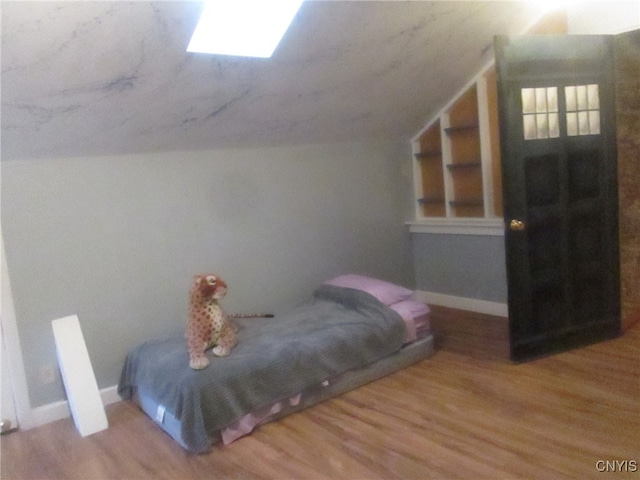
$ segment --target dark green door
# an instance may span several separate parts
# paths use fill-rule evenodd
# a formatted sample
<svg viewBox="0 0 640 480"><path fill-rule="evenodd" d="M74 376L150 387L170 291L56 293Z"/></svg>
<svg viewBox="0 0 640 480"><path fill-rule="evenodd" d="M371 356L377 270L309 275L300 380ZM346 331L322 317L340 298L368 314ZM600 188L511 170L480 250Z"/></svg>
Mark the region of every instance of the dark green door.
<svg viewBox="0 0 640 480"><path fill-rule="evenodd" d="M500 132L501 140L511 359L521 361L613 337L620 333L619 259L613 52L613 37L609 36L550 36L495 37L495 45L499 95Z"/></svg>

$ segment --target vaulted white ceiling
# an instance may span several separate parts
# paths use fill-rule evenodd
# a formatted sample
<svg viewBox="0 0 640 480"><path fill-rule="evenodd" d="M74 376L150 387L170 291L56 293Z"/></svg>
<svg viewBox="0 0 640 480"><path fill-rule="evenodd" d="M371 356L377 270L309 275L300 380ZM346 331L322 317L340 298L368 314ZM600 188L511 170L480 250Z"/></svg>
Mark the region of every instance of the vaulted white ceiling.
<svg viewBox="0 0 640 480"><path fill-rule="evenodd" d="M200 2L131 2L113 1L1 2L2 27L1 78L3 159L38 157L79 156L341 141L374 138L411 138L491 57L490 47L494 34L517 34L539 16L541 8L526 2L481 1L306 1L272 59L250 59L187 53L186 48L201 9Z"/></svg>

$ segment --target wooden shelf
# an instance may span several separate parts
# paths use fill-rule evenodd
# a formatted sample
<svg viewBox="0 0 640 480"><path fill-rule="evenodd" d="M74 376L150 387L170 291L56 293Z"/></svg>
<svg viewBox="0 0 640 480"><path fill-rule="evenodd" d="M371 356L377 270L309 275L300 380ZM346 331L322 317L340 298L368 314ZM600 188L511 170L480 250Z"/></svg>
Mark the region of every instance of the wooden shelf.
<svg viewBox="0 0 640 480"><path fill-rule="evenodd" d="M444 206L445 201L444 197L440 196L436 197L426 197L418 199L419 204L443 204Z"/></svg>
<svg viewBox="0 0 640 480"><path fill-rule="evenodd" d="M478 124L470 124L468 125L451 126L444 129L447 134L458 133L467 133L476 131L480 128Z"/></svg>
<svg viewBox="0 0 640 480"><path fill-rule="evenodd" d="M414 156L418 160L415 172L420 181L418 185L418 203L421 214L425 217L446 217L446 203L444 183L444 170L442 160L441 123L438 121L425 130L414 145Z"/></svg>
<svg viewBox="0 0 640 480"><path fill-rule="evenodd" d="M419 160L430 159L437 159L441 158L442 153L439 149L438 151L424 152L414 153L414 157Z"/></svg>
<svg viewBox="0 0 640 480"><path fill-rule="evenodd" d="M479 160L477 161L463 162L455 163L451 163L446 165L447 169L452 170L458 169L479 168L482 166L482 162Z"/></svg>
<svg viewBox="0 0 640 480"><path fill-rule="evenodd" d="M449 201L449 204L453 207L480 207L484 205L483 199L467 199L463 200L453 200Z"/></svg>
<svg viewBox="0 0 640 480"><path fill-rule="evenodd" d="M483 187L478 98L478 87L474 84L452 105L448 112L449 127L445 129L449 143L449 151L450 157L446 163L446 167L451 187L450 196L448 203L451 208L451 215L457 217L478 217L484 215Z"/></svg>
<svg viewBox="0 0 640 480"><path fill-rule="evenodd" d="M417 201L416 220L424 220L440 218L455 219L494 218L502 213L501 202L501 191L494 191L494 185L500 186L496 178L500 176L499 155L499 140L496 135L497 127L497 105L489 105L497 102L495 72L489 66L446 107L413 140L414 158L421 161L413 162L414 173L415 197Z"/></svg>

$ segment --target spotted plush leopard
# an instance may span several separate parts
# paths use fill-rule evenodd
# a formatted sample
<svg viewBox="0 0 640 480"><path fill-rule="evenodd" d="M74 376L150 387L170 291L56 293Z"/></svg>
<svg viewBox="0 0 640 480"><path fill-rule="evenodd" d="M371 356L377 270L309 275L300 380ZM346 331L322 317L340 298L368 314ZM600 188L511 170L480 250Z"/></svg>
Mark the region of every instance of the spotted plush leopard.
<svg viewBox="0 0 640 480"><path fill-rule="evenodd" d="M206 350L213 347L213 354L220 357L228 356L237 342L235 334L229 323L225 313L219 304L219 300L225 296L227 291L227 285L222 279L214 275L196 275L189 297L189 315L186 332L188 350L190 359L189 364L191 368L197 370L205 368L210 364L209 360L205 355Z"/></svg>
<svg viewBox="0 0 640 480"><path fill-rule="evenodd" d="M186 332L187 344L189 355L189 364L192 369L198 370L206 368L210 362L204 352L213 346L213 354L219 357L228 356L237 343L236 334L236 328L229 322L229 317L218 303L227 293L227 285L223 279L218 276L209 274L195 276L189 299L189 314ZM251 315L234 315L230 318L274 317L270 314L253 314Z"/></svg>

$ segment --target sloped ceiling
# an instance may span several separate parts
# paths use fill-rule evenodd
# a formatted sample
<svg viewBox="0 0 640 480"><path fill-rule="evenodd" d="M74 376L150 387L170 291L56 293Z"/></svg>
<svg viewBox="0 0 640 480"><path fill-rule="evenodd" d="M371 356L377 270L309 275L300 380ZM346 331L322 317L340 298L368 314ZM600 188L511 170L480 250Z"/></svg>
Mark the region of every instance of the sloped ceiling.
<svg viewBox="0 0 640 480"><path fill-rule="evenodd" d="M119 1L1 2L2 23L1 77L2 111L2 159L64 157L341 141L374 138L411 138L491 57L490 45L494 34L518 34L540 14L540 8L526 2L374 1L306 1L272 59L248 59L187 53L185 49L201 9L200 2L123 2Z"/></svg>

